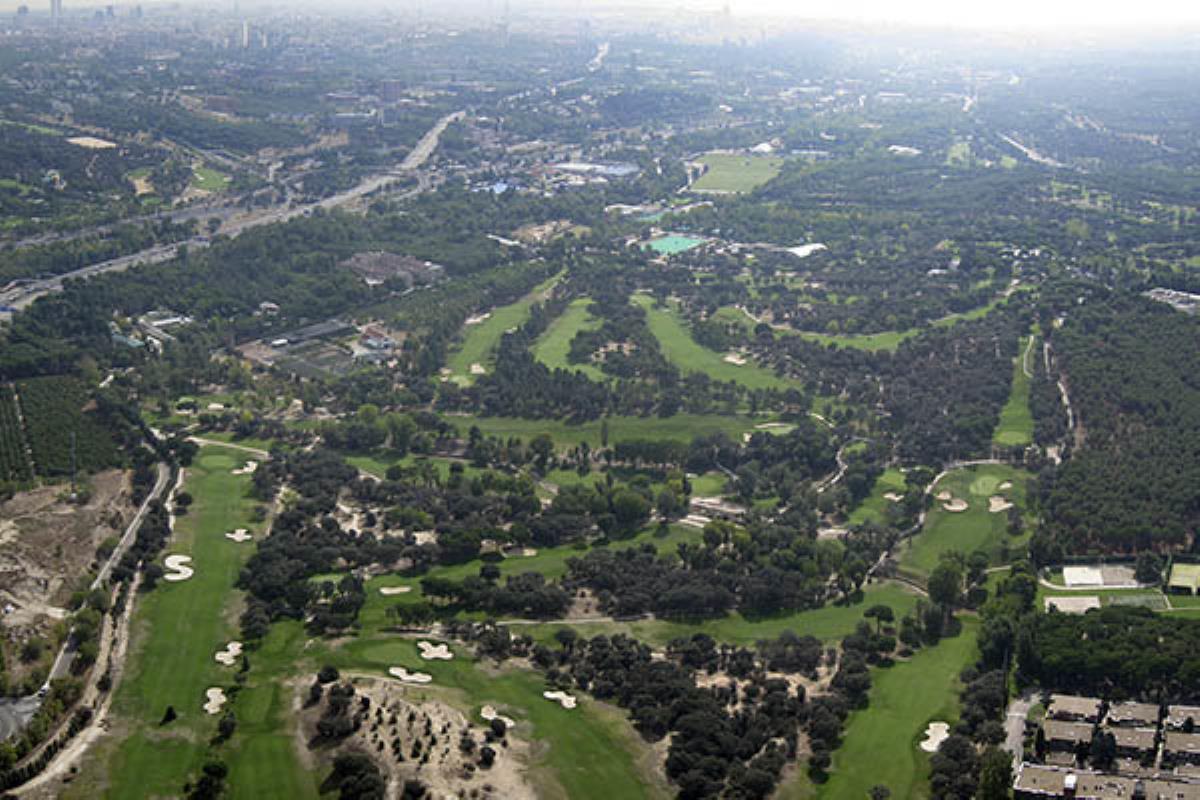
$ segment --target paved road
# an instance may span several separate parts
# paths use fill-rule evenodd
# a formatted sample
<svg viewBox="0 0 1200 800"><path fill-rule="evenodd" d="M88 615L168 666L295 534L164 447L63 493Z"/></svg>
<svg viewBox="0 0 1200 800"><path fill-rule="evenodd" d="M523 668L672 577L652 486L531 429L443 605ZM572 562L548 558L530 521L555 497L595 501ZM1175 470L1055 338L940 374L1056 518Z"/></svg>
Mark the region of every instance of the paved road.
<svg viewBox="0 0 1200 800"><path fill-rule="evenodd" d="M227 209L212 209L205 216L221 216L226 221L221 233L234 238L247 230L265 225L288 221L309 214L318 209L328 210L352 204L404 178L417 177L418 187L404 196L412 196L428 190L437 184L431 177L419 171L435 150L441 135L449 124L462 118L466 112L458 111L441 118L422 138L396 170L369 178L353 188L310 204L278 206L262 213L252 214L242 218L227 218L223 216ZM106 272L123 271L137 264L160 263L176 257L180 246L185 245L193 250L209 246L209 238L198 236L183 242L158 246L136 253L96 264L44 280L33 281L0 294L0 306L23 310L44 294L60 291L67 280L85 278Z"/></svg>
<svg viewBox="0 0 1200 800"><path fill-rule="evenodd" d="M1004 727L1005 727L1006 737L1004 747L1013 757L1013 765L1014 775L1022 760L1024 736L1024 722L1033 703L1034 692L1027 692L1022 695L1011 700L1007 710Z"/></svg>

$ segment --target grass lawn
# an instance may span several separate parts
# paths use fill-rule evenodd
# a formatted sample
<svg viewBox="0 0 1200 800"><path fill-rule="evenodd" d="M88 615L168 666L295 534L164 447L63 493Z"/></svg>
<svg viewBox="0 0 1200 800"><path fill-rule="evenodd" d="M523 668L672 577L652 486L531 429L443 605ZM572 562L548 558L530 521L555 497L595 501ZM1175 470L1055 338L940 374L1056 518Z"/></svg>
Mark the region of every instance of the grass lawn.
<svg viewBox="0 0 1200 800"><path fill-rule="evenodd" d="M930 771L929 756L918 747L929 721L943 721L953 724L959 715L959 673L977 657L976 641L978 621L965 617L959 636L942 640L937 646L922 649L911 660L883 669L873 669L869 707L853 712L848 719L842 745L834 754L829 781L814 788L803 775L781 789L780 798L818 797L833 800L868 798L871 787L881 784L889 788L893 798L927 797L927 783Z"/></svg>
<svg viewBox="0 0 1200 800"><path fill-rule="evenodd" d="M573 301L539 338L533 349L533 354L536 359L551 369L562 369L582 372L595 381L605 381L609 378L597 367L591 364L572 364L567 360L571 341L579 331L598 329L601 322L590 315L589 308L592 301L584 297Z"/></svg>
<svg viewBox="0 0 1200 800"><path fill-rule="evenodd" d="M756 425L770 419L741 416L678 414L667 418L616 416L607 418L609 446L623 440L652 439L691 442L695 437L721 431L739 442L743 433L753 431ZM602 420L593 420L575 425L561 420L535 420L499 417L482 417L447 415L446 419L455 425L464 437L474 424L487 436L496 436L507 439L515 436L527 441L542 433L548 434L559 448L574 447L585 441L593 448L601 447Z"/></svg>
<svg viewBox="0 0 1200 800"><path fill-rule="evenodd" d="M800 331L794 334L827 346L832 344L840 347L872 351L894 351L904 341L920 333L920 329L915 328L903 331L891 331L872 334L850 335L830 335L804 331Z"/></svg>
<svg viewBox="0 0 1200 800"><path fill-rule="evenodd" d="M233 687L234 670L217 664L212 655L236 635L234 583L241 567L252 552L252 545L232 543L223 533L241 526L260 534L263 526L252 523L250 513L256 503L247 495L249 477L230 474L243 459L220 448L204 448L189 471L186 488L195 497L191 513L178 519L174 536L163 554L188 554L193 558L194 578L178 583L163 583L142 598L135 616L135 637L127 676L121 683L114 705L119 725L132 727L109 759L109 798L138 798L177 795L188 778L194 776L208 755L207 741L215 734L217 717L203 713L204 691L210 687ZM279 746L282 727L274 713L258 731L240 728L226 754L231 759L230 796L264 796L235 790L271 784L270 794L299 798L316 797L315 782L300 767L291 746ZM165 728L158 726L167 706L174 706L179 718ZM234 710L240 709L245 697L234 699ZM245 754L256 754L251 762Z"/></svg>
<svg viewBox="0 0 1200 800"><path fill-rule="evenodd" d="M226 189L230 182L230 178L225 174L206 166L193 168L192 187L201 191L214 192L220 192Z"/></svg>
<svg viewBox="0 0 1200 800"><path fill-rule="evenodd" d="M906 589L894 583L880 583L864 587L863 600L848 606L830 604L822 608L763 618L747 618L736 612L720 619L691 623L650 620L627 622L599 622L570 624L583 636L608 635L624 633L656 647L663 647L673 639L703 632L720 642L752 647L758 640L777 637L787 629L801 635L811 635L826 641L838 640L854 631L865 610L876 604L892 606L898 620L914 608L918 598ZM549 641L557 629L565 626L559 622L541 625L522 626L520 630L541 641Z"/></svg>
<svg viewBox="0 0 1200 800"><path fill-rule="evenodd" d="M848 520L850 525L858 525L869 520L877 522L885 521L886 510L892 503L883 495L890 493L904 495L906 490L906 476L897 468L888 468L877 479L870 495L855 509L851 513Z"/></svg>
<svg viewBox="0 0 1200 800"><path fill-rule="evenodd" d="M765 156L719 153L708 153L697 160L708 167L707 171L692 185L691 190L699 192L734 193L744 193L766 183L778 175L785 162L784 158Z"/></svg>
<svg viewBox="0 0 1200 800"><path fill-rule="evenodd" d="M1033 420L1029 405L1030 380L1024 372L1023 357L1030 341L1030 337L1022 337L1014 364L1013 379L1009 398L1001 412L1000 419L993 437L993 442L999 445L1012 446L1029 444L1032 440L1033 430Z"/></svg>
<svg viewBox="0 0 1200 800"><path fill-rule="evenodd" d="M1027 541L1028 533L1016 538L1007 533L1007 513L989 513L989 497L997 495L1006 497L1022 509L1026 509L1026 489L1031 476L1025 471L999 465L984 465L954 471L945 476L933 490L934 495L949 490L954 498L967 501L969 509L958 513L945 511L943 502L935 500L927 516L924 530L911 539L904 548L901 565L928 575L938 563L943 553L954 550L967 554L979 549L987 551L994 565L1004 563L1001 551L1004 544L1014 551ZM1000 484L1011 481L1012 489L999 490Z"/></svg>
<svg viewBox="0 0 1200 800"><path fill-rule="evenodd" d="M447 366L451 372L450 379L462 385L471 385L477 377L471 373L471 366L476 364L486 369L491 365L494 352L502 336L507 330L520 326L528 319L531 308L535 302L542 299L558 280L560 276L555 276L537 286L528 294L514 303L492 309L491 315L480 323L464 327L463 341L449 354Z"/></svg>
<svg viewBox="0 0 1200 800"><path fill-rule="evenodd" d="M725 361L723 355L700 345L692 337L685 323L673 311L654 307L652 298L646 295L636 295L634 301L646 309L648 325L658 341L666 358L685 373L701 372L718 381L733 381L752 389L782 389L795 388L796 384L750 362L740 366Z"/></svg>
<svg viewBox="0 0 1200 800"><path fill-rule="evenodd" d="M546 687L543 677L534 671L503 668L486 670L466 657L460 647L452 646L458 657L451 661L425 661L419 657L415 640L390 636L357 639L319 656L344 671L357 671L384 677L389 667L400 666L433 674L433 688L412 690L409 694L415 701L424 697L446 701L461 708L477 724L484 724L478 714L482 704L491 704L518 721L517 735L538 743L530 776L541 798L669 797L666 785L650 771L649 750L620 711L581 694L578 709L568 711L540 696Z"/></svg>

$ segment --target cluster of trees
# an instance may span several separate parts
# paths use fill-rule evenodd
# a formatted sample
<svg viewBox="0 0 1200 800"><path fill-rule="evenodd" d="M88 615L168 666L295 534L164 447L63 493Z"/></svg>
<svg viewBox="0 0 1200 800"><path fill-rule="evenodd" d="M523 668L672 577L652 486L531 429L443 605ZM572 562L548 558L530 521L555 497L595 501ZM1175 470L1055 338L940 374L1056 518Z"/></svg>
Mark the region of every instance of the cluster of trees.
<svg viewBox="0 0 1200 800"><path fill-rule="evenodd" d="M1187 545L1200 519L1200 393L1194 378L1200 371L1200 322L1165 305L1131 296L1098 296L1068 311L1066 324L1053 332L1053 347L1063 369L1082 442L1062 468L1044 470L1037 490L1046 517L1031 550L1042 564L1068 553L1160 551Z"/></svg>
<svg viewBox="0 0 1200 800"><path fill-rule="evenodd" d="M1116 700L1136 698L1162 702L1195 700L1195 688L1200 680L1200 621L1156 614L1147 608L1108 606L1085 615L1043 614L1026 617L1018 633L1018 675L1022 681L1065 692L1109 698Z"/></svg>
<svg viewBox="0 0 1200 800"><path fill-rule="evenodd" d="M11 387L7 385L0 385L0 497L6 496L12 491L29 483L33 477L33 471L26 449L24 432L16 405L15 396Z"/></svg>
<svg viewBox="0 0 1200 800"><path fill-rule="evenodd" d="M183 240L195 233L195 223L191 221L177 224L168 219L136 225L120 225L102 235L74 239L31 247L0 251L0 284L14 279L53 276L140 251L156 245Z"/></svg>
<svg viewBox="0 0 1200 800"><path fill-rule="evenodd" d="M10 788L24 782L41 771L53 753L48 757L44 755L39 759L40 763L28 763L17 767L18 763L44 742L67 712L78 702L83 693L84 683L77 678L69 677L51 681L50 689L36 712L22 731L5 742L0 742L0 788ZM66 739L77 732L78 728L68 731ZM90 709L79 709L87 712L90 716ZM57 751L56 746L47 749ZM71 728L75 728L73 719Z"/></svg>
<svg viewBox="0 0 1200 800"><path fill-rule="evenodd" d="M821 607L831 595L831 586L847 597L862 587L869 567L895 535L866 525L840 542L817 542L814 529L807 532L775 523L750 523L744 530L718 520L705 526L702 543L680 543L676 557L659 556L652 544L621 550L596 549L579 558L571 558L562 584L570 591L587 589L595 594L601 608L619 617L649 613L669 618L699 618L721 616L734 608L753 616Z"/></svg>
<svg viewBox="0 0 1200 800"><path fill-rule="evenodd" d="M74 465L80 472L91 472L121 465L123 460L110 429L122 420L98 402L92 406L92 396L81 380L70 376L57 376L19 382L17 389L25 422L25 429L37 472L41 475L59 478L69 476Z"/></svg>

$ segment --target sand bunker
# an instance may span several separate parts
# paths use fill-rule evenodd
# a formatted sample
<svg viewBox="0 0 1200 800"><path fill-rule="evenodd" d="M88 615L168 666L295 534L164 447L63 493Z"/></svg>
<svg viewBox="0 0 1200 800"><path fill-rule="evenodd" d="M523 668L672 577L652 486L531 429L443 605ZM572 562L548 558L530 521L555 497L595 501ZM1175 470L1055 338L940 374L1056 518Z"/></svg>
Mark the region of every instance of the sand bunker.
<svg viewBox="0 0 1200 800"><path fill-rule="evenodd" d="M505 550L504 555L509 558L522 557L532 557L538 555L538 550L534 548L520 547Z"/></svg>
<svg viewBox="0 0 1200 800"><path fill-rule="evenodd" d="M999 513L1004 512L1013 507L1012 503L1002 496L994 495L989 498L989 513Z"/></svg>
<svg viewBox="0 0 1200 800"><path fill-rule="evenodd" d="M402 667L392 667L387 671L390 675L405 683L418 684L429 684L433 680L432 676L426 673L416 672L410 672L406 669Z"/></svg>
<svg viewBox="0 0 1200 800"><path fill-rule="evenodd" d="M233 666L243 650L242 643L235 641L231 641L226 646L225 650L217 652L214 657L217 662L227 666Z"/></svg>
<svg viewBox="0 0 1200 800"><path fill-rule="evenodd" d="M747 361L745 357L739 354L731 353L724 356L723 361L730 364L738 366L746 365Z"/></svg>
<svg viewBox="0 0 1200 800"><path fill-rule="evenodd" d="M953 498L951 492L947 490L943 490L936 495L936 499L940 501L949 501Z"/></svg>
<svg viewBox="0 0 1200 800"><path fill-rule="evenodd" d="M469 370L471 375L482 375L486 374L486 369L480 364L476 362L471 364Z"/></svg>
<svg viewBox="0 0 1200 800"><path fill-rule="evenodd" d="M68 143L87 149L99 150L106 149L113 149L117 147L116 143L90 136L81 136L66 139Z"/></svg>
<svg viewBox="0 0 1200 800"><path fill-rule="evenodd" d="M232 532L227 532L224 537L238 543L242 543L253 539L252 535L249 534L247 530L243 528L239 528Z"/></svg>
<svg viewBox="0 0 1200 800"><path fill-rule="evenodd" d="M464 324L469 326L473 325L477 325L485 321L491 317L491 312L475 315L469 317L465 320Z"/></svg>
<svg viewBox="0 0 1200 800"><path fill-rule="evenodd" d="M897 493L893 492L888 492L883 495L883 497L891 502L895 503L899 503L903 500L903 496Z"/></svg>
<svg viewBox="0 0 1200 800"><path fill-rule="evenodd" d="M961 499L956 498L943 504L943 508L948 512L955 513L959 513L968 510L969 506L967 502Z"/></svg>
<svg viewBox="0 0 1200 800"><path fill-rule="evenodd" d="M166 556L164 563L166 569L170 571L168 574L164 575L164 580L171 582L177 582L187 580L193 577L195 571L188 565L192 560L190 556L176 555Z"/></svg>
<svg viewBox="0 0 1200 800"><path fill-rule="evenodd" d="M485 721L490 722L496 719L502 720L506 727L510 729L516 727L516 722L512 719L506 716L500 715L494 707L490 705L484 705L480 711L480 715Z"/></svg>
<svg viewBox="0 0 1200 800"><path fill-rule="evenodd" d="M225 693L222 689L213 687L205 691L207 700L203 707L205 712L210 715L217 715L227 700Z"/></svg>
<svg viewBox="0 0 1200 800"><path fill-rule="evenodd" d="M922 750L929 753L933 753L937 751L939 747L949 736L949 725L944 722L931 722L926 729L925 734L925 738L919 745Z"/></svg>
<svg viewBox="0 0 1200 800"><path fill-rule="evenodd" d="M565 709L574 709L577 705L577 701L576 697L565 692L561 691L545 691L542 696L549 700L559 703Z"/></svg>
<svg viewBox="0 0 1200 800"><path fill-rule="evenodd" d="M253 460L248 460L243 467L232 470L232 474L237 475L253 474L258 469L258 462Z"/></svg>
<svg viewBox="0 0 1200 800"><path fill-rule="evenodd" d="M1002 483L997 487L1001 490L1007 490L1012 489L1013 485L1011 481L1006 481Z"/></svg>
<svg viewBox="0 0 1200 800"><path fill-rule="evenodd" d="M381 587L379 590L380 594L384 596L392 596L404 594L411 591L411 587L407 586L399 586L395 587Z"/></svg>
<svg viewBox="0 0 1200 800"><path fill-rule="evenodd" d="M421 651L421 657L426 660L452 660L454 656L447 644L435 644L425 641L420 641L417 646Z"/></svg>

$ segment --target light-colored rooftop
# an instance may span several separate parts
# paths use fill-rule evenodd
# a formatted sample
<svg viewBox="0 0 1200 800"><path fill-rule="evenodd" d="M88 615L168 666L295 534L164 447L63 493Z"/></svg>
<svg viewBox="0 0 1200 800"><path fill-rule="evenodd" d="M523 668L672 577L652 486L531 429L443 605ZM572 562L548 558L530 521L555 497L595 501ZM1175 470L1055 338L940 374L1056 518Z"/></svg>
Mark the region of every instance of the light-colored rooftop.
<svg viewBox="0 0 1200 800"><path fill-rule="evenodd" d="M1139 780L1120 776L1024 763L1019 768L1014 786L1017 791L1032 796L1059 798L1063 797L1067 776L1074 775L1076 779L1076 799L1081 800L1130 800ZM1146 798L1157 800L1167 797L1171 800L1200 800L1200 784L1159 778L1155 780L1142 780Z"/></svg>
<svg viewBox="0 0 1200 800"><path fill-rule="evenodd" d="M1043 724L1046 741L1056 741L1077 742L1090 741L1093 733L1093 727L1091 723L1070 722L1051 719L1047 719Z"/></svg>
<svg viewBox="0 0 1200 800"><path fill-rule="evenodd" d="M1101 706L1101 699L1070 695L1054 694L1051 698L1047 711L1048 717L1056 719L1073 717L1098 718Z"/></svg>
<svg viewBox="0 0 1200 800"><path fill-rule="evenodd" d="M1152 704L1133 702L1119 702L1110 705L1107 715L1107 721L1113 724L1129 724L1141 726L1156 726L1159 718L1159 707Z"/></svg>

